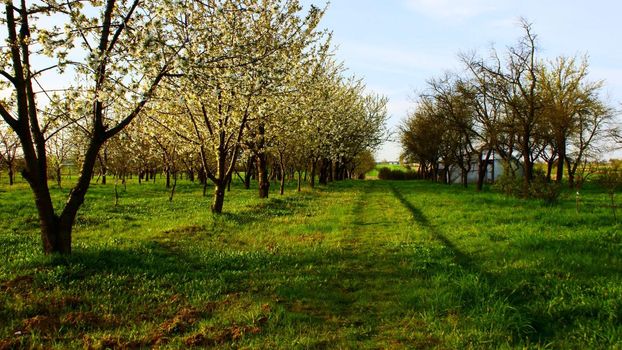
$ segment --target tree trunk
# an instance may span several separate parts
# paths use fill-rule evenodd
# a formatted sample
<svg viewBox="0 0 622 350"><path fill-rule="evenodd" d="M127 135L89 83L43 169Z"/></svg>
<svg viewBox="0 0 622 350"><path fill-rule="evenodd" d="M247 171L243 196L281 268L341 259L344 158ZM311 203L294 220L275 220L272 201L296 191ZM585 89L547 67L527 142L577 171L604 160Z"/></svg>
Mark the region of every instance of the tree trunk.
<svg viewBox="0 0 622 350"><path fill-rule="evenodd" d="M486 154L486 158L482 159L482 155L480 152L478 155L479 159L478 164L478 178L476 186L476 190L480 192L482 191L487 172L487 168L489 161L491 153L490 149Z"/></svg>
<svg viewBox="0 0 622 350"><path fill-rule="evenodd" d="M327 185L328 183L328 179L329 175L330 167L329 161L326 159L322 159L320 166L319 183L319 184L323 185Z"/></svg>
<svg viewBox="0 0 622 350"><path fill-rule="evenodd" d="M246 166L244 178L244 188L248 190L249 189L250 189L251 180L253 173L254 166L253 157L249 157L249 158L246 163Z"/></svg>
<svg viewBox="0 0 622 350"><path fill-rule="evenodd" d="M107 153L104 148L103 155L99 158L101 169L101 180L102 178L101 184L104 185L107 183Z"/></svg>
<svg viewBox="0 0 622 350"><path fill-rule="evenodd" d="M270 183L269 181L267 167L267 155L263 152L256 155L257 163L257 167L259 186L259 198L268 198L269 194Z"/></svg>
<svg viewBox="0 0 622 350"><path fill-rule="evenodd" d="M62 181L61 174L62 176L61 171L62 170L60 166L59 165L56 169L56 178L57 184L59 188L62 188L61 183Z"/></svg>
<svg viewBox="0 0 622 350"><path fill-rule="evenodd" d="M576 169L576 166L573 167L571 164L570 160L567 156L566 158L565 156L568 175L568 180L569 188L574 188L574 181ZM577 164L579 163L574 163Z"/></svg>
<svg viewBox="0 0 622 350"><path fill-rule="evenodd" d="M523 157L523 163L524 161L523 168L524 172L523 177L523 195L527 196L529 192L529 188L533 177L533 163L532 163L529 155L528 154Z"/></svg>
<svg viewBox="0 0 622 350"><path fill-rule="evenodd" d="M566 143L567 142L563 141L559 143L558 157L559 161L557 162L556 181L558 184L562 184L563 174L564 160L566 157Z"/></svg>
<svg viewBox="0 0 622 350"><path fill-rule="evenodd" d="M528 195L530 185L533 179L533 163L531 160L531 150L529 146L530 135L529 131L525 130L524 133L522 142L521 149L523 156L523 168L524 172L523 177L523 195L526 196Z"/></svg>
<svg viewBox="0 0 622 350"><path fill-rule="evenodd" d="M177 183L177 173L176 173L174 174L173 175L173 179L174 177L173 183L169 197L169 202L172 202L175 192Z"/></svg>
<svg viewBox="0 0 622 350"><path fill-rule="evenodd" d="M282 163L280 170L281 168L280 185L280 195L282 195L284 194L285 178L285 167Z"/></svg>
<svg viewBox="0 0 622 350"><path fill-rule="evenodd" d="M171 187L171 171L169 167L167 165L166 172L166 187L167 189Z"/></svg>
<svg viewBox="0 0 622 350"><path fill-rule="evenodd" d="M299 192L301 192L301 181L302 175L300 170L298 170L297 173L298 173L297 190Z"/></svg>
<svg viewBox="0 0 622 350"><path fill-rule="evenodd" d="M552 174L552 170L555 163L555 157L552 156L547 162L547 168L546 177L546 181L549 182L551 181Z"/></svg>
<svg viewBox="0 0 622 350"><path fill-rule="evenodd" d="M104 185L107 183L107 170L105 166L102 166L101 173L101 184Z"/></svg>
<svg viewBox="0 0 622 350"><path fill-rule="evenodd" d="M12 166L10 165L9 164L8 169L9 184L11 187L14 183L14 171Z"/></svg>
<svg viewBox="0 0 622 350"><path fill-rule="evenodd" d="M49 254L58 252L68 254L71 252L71 228L67 233L66 229L61 235L60 222L59 218L54 212L54 210L47 186L43 186L33 183L32 186L35 197L35 202L39 216L41 231L41 235L43 246L43 250L45 254Z"/></svg>
<svg viewBox="0 0 622 350"><path fill-rule="evenodd" d="M317 164L317 161L314 160L312 163L310 178L310 187L313 188L315 187L315 180Z"/></svg>
<svg viewBox="0 0 622 350"><path fill-rule="evenodd" d="M224 202L225 192L225 184L220 182L216 182L215 184L215 188L212 206L211 207L212 212L214 213L221 214L222 212Z"/></svg>

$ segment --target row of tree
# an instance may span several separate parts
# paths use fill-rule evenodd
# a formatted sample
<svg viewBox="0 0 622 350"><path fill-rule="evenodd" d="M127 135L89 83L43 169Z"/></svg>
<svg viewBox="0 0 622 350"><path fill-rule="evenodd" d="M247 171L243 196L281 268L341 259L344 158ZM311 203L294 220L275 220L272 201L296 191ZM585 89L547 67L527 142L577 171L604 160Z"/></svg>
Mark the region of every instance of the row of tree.
<svg viewBox="0 0 622 350"><path fill-rule="evenodd" d="M143 180L162 170L175 178L177 173L183 172L214 184L213 213L223 211L225 188L240 167L258 179L260 197L268 197L271 171L279 173L282 193L285 175L307 171L312 185L317 175L320 183L352 176L359 160L385 140L386 98L368 93L360 80L346 77L344 67L333 60L329 32L317 29L324 10L312 6L305 12L298 0L188 0L152 1L17 0L5 2L2 22L6 41L0 57L0 87L12 95L0 101L0 114L8 127L3 133L16 135L21 146L22 174L33 191L40 220L44 252L71 253L71 234L76 215L98 167L103 180L109 171L118 175L133 173ZM63 208L56 208L51 199L48 178L52 172L60 185L60 168L70 160L81 170Z"/></svg>
<svg viewBox="0 0 622 350"><path fill-rule="evenodd" d="M520 41L503 55L493 49L488 59L472 54L459 55L465 69L462 74L448 73L440 78L430 80L426 91L418 97L416 108L401 125L401 140L404 160L419 163L421 175L428 178L447 179L447 173L451 167L459 168L466 187L468 172L476 171L478 175L477 188L481 190L492 157L503 159L508 177L522 174L524 194L536 177L534 166L538 161L547 163L546 180L551 182L553 173L560 184L565 175L571 187L576 185L582 174L582 168L606 151L605 143L616 131L612 122L616 112L603 99L603 82L589 80L587 58L559 57L551 61L546 61L538 57L536 37L530 24L523 20L521 24L524 34Z"/></svg>

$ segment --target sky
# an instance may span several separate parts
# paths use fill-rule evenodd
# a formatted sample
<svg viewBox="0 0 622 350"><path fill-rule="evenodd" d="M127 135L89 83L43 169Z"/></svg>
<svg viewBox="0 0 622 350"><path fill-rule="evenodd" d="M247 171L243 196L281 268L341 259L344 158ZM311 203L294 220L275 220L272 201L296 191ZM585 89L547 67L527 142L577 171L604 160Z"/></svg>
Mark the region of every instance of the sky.
<svg viewBox="0 0 622 350"><path fill-rule="evenodd" d="M413 98L425 89L427 79L441 76L446 71L462 71L457 55L462 52L477 52L484 57L493 46L500 52L515 44L523 33L519 25L521 16L530 22L538 40L539 58L550 59L560 56L588 55L591 80L605 80L604 93L610 104L619 109L622 101L622 25L622 1L613 0L376 0L332 0L320 25L333 31L333 42L337 47L336 58L344 62L350 73L364 79L368 89L389 97L389 128L395 131L396 127L414 105ZM399 143L389 142L382 146L376 154L377 160L397 160L400 152ZM301 0L306 5L313 4L323 7L326 2L317 0Z"/></svg>

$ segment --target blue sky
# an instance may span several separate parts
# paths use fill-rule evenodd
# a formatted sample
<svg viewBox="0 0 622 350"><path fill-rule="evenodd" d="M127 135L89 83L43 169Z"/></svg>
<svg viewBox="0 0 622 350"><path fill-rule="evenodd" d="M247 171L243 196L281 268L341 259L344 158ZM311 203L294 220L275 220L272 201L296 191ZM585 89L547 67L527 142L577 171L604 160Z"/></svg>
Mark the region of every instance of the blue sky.
<svg viewBox="0 0 622 350"><path fill-rule="evenodd" d="M444 71L461 69L456 54L474 50L485 56L493 44L500 51L515 43L523 33L517 24L521 16L533 24L542 58L553 58L560 55L589 55L591 80L606 80L606 92L612 104L619 108L622 101L622 22L622 1L586 0L525 0L332 0L321 25L333 31L334 42L338 47L337 58L343 61L353 74L364 79L369 89L389 97L389 126L393 129L412 107L412 97L424 88L427 79L441 75ZM389 143L382 147L376 156L378 160L397 160L399 153L399 145ZM324 5L326 1L302 0L306 4Z"/></svg>

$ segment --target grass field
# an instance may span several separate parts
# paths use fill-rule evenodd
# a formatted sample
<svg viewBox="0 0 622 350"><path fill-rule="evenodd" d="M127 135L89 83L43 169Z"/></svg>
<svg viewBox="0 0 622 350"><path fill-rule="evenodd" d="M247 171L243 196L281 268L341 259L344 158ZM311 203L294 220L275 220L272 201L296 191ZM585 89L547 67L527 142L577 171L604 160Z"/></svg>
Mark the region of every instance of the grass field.
<svg viewBox="0 0 622 350"><path fill-rule="evenodd" d="M74 236L74 254L67 258L42 256L31 195L25 185L0 186L0 349L16 347L69 348L168 348L201 347L279 349L366 348L614 348L622 348L622 225L615 223L605 195L593 187L582 191L578 213L574 193L565 195L557 206L508 198L492 192L476 193L471 189L413 181L347 181L300 193L273 194L269 200L255 199L256 192L234 187L225 202L226 215L212 216L209 212L209 198L202 198L200 186L182 181L171 203L162 184L129 184L115 207L113 186L94 185L78 218ZM59 190L55 190L58 202L62 201Z"/></svg>

